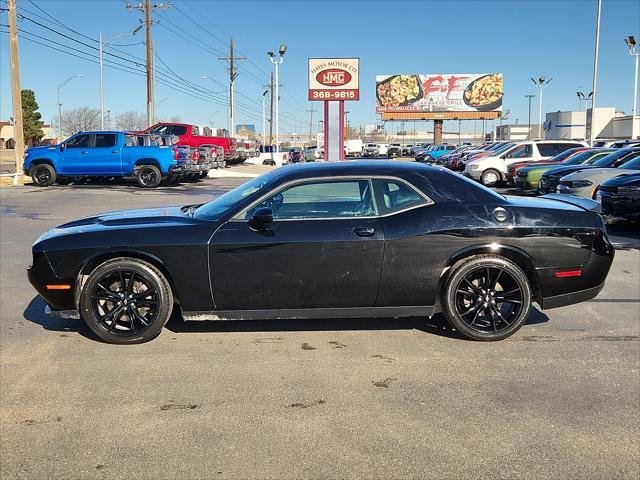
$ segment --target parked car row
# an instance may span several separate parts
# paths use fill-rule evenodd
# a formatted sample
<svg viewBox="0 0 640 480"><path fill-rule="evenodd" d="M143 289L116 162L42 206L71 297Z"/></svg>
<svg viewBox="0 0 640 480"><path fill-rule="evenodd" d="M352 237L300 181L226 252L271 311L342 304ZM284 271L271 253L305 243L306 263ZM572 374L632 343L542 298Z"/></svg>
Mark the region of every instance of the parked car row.
<svg viewBox="0 0 640 480"><path fill-rule="evenodd" d="M571 195L601 201L603 214L640 219L640 142L628 141L609 142L607 147L592 148L580 141L548 140L535 140L522 142L495 142L476 147L460 147L452 152L441 156L434 161L454 171L460 171L460 164L464 164L463 175L491 187L502 181L516 186L517 190L541 194L554 193ZM556 151L554 156L548 156Z"/></svg>
<svg viewBox="0 0 640 480"><path fill-rule="evenodd" d="M111 131L96 131L94 132L79 132L57 145L30 148L25 152L23 168L24 173L32 178L34 183L39 186L48 186L56 183L64 185L81 179L94 178L134 178L141 188L156 188L163 181L168 185L174 185L182 181L193 181L207 176L210 169L225 167L224 149L217 145L204 145L193 147L179 144L177 136L169 134Z"/></svg>

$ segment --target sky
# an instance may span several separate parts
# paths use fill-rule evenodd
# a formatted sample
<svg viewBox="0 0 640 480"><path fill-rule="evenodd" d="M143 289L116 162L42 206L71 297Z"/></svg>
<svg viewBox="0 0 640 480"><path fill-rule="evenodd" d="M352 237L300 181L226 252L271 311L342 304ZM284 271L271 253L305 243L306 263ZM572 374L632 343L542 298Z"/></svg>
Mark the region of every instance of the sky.
<svg viewBox="0 0 640 480"><path fill-rule="evenodd" d="M380 119L375 113L375 75L402 73L480 73L499 72L504 74L504 108L511 110L507 123L527 123L528 105L524 95L538 94L529 77L554 77L544 94L544 111L578 109L577 88L591 92L597 0L409 1L396 0L356 1L250 1L170 0L171 6L154 14L153 36L160 72L157 77L177 84L191 93L187 94L161 83L156 86L157 117L180 116L184 122L227 127L226 87L229 77L219 56L227 55L229 38L233 37L238 55L248 58L238 63L236 124L250 123L261 129L262 93L273 68L266 53L284 43L289 46L280 69L281 130L309 132L311 102L307 101L307 58L312 57L360 57L360 100L347 104L350 125L376 124ZM57 85L73 74L80 74L60 90L64 110L84 106L99 108L99 65L55 50L51 46L81 55L51 41L87 52L95 62L98 33L106 39L134 30L143 14L127 8L123 0L17 0L18 13L28 18L19 22L19 27L45 46L31 42L24 33L20 39L20 71L22 87L34 90L45 121L50 123L57 114ZM632 34L640 40L640 2L636 0L603 0L601 27L597 105L611 107L630 114L633 100L633 60L622 39ZM105 107L113 115L127 110L146 111L146 84L144 76L106 68L105 73ZM144 31L114 40L119 49L104 57L142 72L145 51ZM11 114L8 34L0 33L0 119L7 120ZM315 131L322 103L315 101L313 127ZM537 121L537 97L532 110L532 122ZM89 46L85 46L45 28L48 27ZM2 11L2 24L7 25L7 13ZM191 96L196 88L201 98ZM468 122L466 130L473 130L472 122Z"/></svg>

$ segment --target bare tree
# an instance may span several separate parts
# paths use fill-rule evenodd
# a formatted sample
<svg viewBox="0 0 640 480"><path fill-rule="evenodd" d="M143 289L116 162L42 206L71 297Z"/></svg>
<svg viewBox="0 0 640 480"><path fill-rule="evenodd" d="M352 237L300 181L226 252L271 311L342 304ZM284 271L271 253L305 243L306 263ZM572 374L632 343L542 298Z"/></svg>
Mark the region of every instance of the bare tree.
<svg viewBox="0 0 640 480"><path fill-rule="evenodd" d="M64 138L82 131L88 131L97 130L101 127L100 110L85 106L63 112L61 123L61 129Z"/></svg>
<svg viewBox="0 0 640 480"><path fill-rule="evenodd" d="M116 128L120 130L133 131L139 131L144 129L148 126L147 124L146 115L135 111L128 111L121 113L116 116Z"/></svg>
<svg viewBox="0 0 640 480"><path fill-rule="evenodd" d="M159 119L160 122L167 123L182 123L182 120L180 116L177 115L173 115L167 118L163 118Z"/></svg>

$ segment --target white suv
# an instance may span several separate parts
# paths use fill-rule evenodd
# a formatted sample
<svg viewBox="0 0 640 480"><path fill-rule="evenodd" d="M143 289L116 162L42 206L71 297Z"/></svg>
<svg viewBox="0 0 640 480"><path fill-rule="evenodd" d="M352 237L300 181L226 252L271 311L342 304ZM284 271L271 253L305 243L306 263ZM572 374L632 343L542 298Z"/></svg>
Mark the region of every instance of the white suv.
<svg viewBox="0 0 640 480"><path fill-rule="evenodd" d="M491 186L505 179L508 165L515 162L524 161L539 161L551 158L569 149L574 148L587 146L586 142L578 141L556 140L541 140L537 141L532 141L516 142L512 147L493 156L484 157L468 162L463 173L463 175L478 181L487 186Z"/></svg>

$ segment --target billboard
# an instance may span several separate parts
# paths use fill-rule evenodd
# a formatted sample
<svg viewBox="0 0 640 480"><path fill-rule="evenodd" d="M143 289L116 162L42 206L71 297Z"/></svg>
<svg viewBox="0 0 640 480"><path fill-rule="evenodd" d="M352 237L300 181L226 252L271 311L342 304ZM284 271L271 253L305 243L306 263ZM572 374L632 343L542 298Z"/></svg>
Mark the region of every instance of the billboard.
<svg viewBox="0 0 640 480"><path fill-rule="evenodd" d="M317 101L359 100L359 58L327 58L323 59L313 58L309 58L308 80L309 86L308 101Z"/></svg>
<svg viewBox="0 0 640 480"><path fill-rule="evenodd" d="M236 136L249 139L255 139L256 135L256 130L255 125L251 124L236 124Z"/></svg>
<svg viewBox="0 0 640 480"><path fill-rule="evenodd" d="M376 76L376 113L421 112L478 112L501 111L503 94L503 75L499 73L485 73L483 74L419 74L397 75L382 75Z"/></svg>

